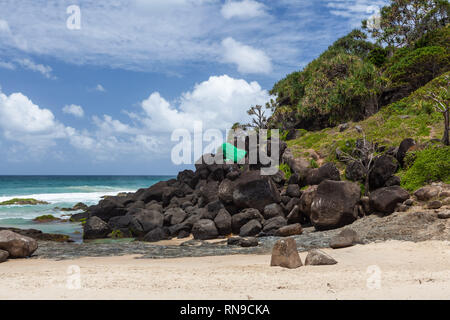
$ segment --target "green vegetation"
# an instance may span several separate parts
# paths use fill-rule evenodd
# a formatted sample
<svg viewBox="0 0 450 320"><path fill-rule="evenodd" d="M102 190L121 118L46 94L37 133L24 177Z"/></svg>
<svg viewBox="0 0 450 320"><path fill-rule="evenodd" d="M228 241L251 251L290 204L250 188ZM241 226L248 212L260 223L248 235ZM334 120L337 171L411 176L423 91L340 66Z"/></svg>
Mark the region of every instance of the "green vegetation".
<svg viewBox="0 0 450 320"><path fill-rule="evenodd" d="M286 164L283 163L279 165L279 170L283 171L285 175L285 179L288 181L292 174L290 167Z"/></svg>
<svg viewBox="0 0 450 320"><path fill-rule="evenodd" d="M33 205L50 204L47 202L38 200L30 198L29 199L15 198L14 199L8 200L0 203L0 205Z"/></svg>
<svg viewBox="0 0 450 320"><path fill-rule="evenodd" d="M431 147L426 149L414 152L413 161L411 161L411 158L407 159L407 163L411 166L399 174L402 180L402 187L410 191L414 191L429 183L437 181L442 181L445 183L450 183L450 147Z"/></svg>
<svg viewBox="0 0 450 320"><path fill-rule="evenodd" d="M43 215L38 217L37 217L32 221L39 222L49 222L62 220L58 218L53 216L54 215Z"/></svg>
<svg viewBox="0 0 450 320"><path fill-rule="evenodd" d="M125 238L125 237L121 230L114 230L107 236L110 238L114 239L118 239Z"/></svg>

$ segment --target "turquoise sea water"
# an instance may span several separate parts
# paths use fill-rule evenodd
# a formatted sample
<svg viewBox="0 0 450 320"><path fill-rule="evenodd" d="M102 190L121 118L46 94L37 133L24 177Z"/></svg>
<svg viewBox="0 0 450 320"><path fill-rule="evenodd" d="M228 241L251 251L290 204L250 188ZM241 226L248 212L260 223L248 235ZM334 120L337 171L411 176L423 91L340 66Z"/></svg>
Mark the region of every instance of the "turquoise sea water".
<svg viewBox="0 0 450 320"><path fill-rule="evenodd" d="M32 228L51 233L60 233L72 235L81 229L80 224L66 223L52 223L40 224L32 221L35 217L48 214L61 217L75 212L63 212L56 208L70 208L81 201L87 205L97 204L101 197L107 195L115 195L120 192L134 192L139 189L148 187L158 182L174 178L170 176L0 176L0 202L16 198L31 198L48 202L48 205L22 205L0 206L0 227Z"/></svg>

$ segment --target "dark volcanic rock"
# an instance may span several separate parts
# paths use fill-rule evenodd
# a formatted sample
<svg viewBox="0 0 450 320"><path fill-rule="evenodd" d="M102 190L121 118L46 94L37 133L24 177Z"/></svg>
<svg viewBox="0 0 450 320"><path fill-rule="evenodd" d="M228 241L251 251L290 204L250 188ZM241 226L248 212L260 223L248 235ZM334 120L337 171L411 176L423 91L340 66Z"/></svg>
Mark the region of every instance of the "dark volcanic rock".
<svg viewBox="0 0 450 320"><path fill-rule="evenodd" d="M290 224L301 223L303 219L301 218L303 217L302 213L301 213L298 205L296 205L287 216L287 220L288 224Z"/></svg>
<svg viewBox="0 0 450 320"><path fill-rule="evenodd" d="M305 265L332 265L337 264L337 261L330 256L324 252L316 249L317 250L311 250L309 251L305 261Z"/></svg>
<svg viewBox="0 0 450 320"><path fill-rule="evenodd" d="M209 181L205 186L201 187L200 192L201 197L205 200L205 205L208 203L219 200L218 194L219 195L218 191L219 187L219 183L216 181Z"/></svg>
<svg viewBox="0 0 450 320"><path fill-rule="evenodd" d="M369 198L370 206L372 212L377 212L386 214L390 214L394 212L397 205L402 203L410 198L409 193L405 190L398 186L393 186L391 187L387 187L376 190L371 193Z"/></svg>
<svg viewBox="0 0 450 320"><path fill-rule="evenodd" d="M286 239L282 239L276 242L273 248L272 253L271 262L271 266L278 266L291 269L297 268L302 266L302 263L299 254L297 250L297 246L294 238L288 238Z"/></svg>
<svg viewBox="0 0 450 320"><path fill-rule="evenodd" d="M183 209L179 208L172 208L168 210L167 210L164 215L164 219L168 221L170 225L176 225L181 223L186 219L188 215Z"/></svg>
<svg viewBox="0 0 450 320"><path fill-rule="evenodd" d="M240 233L240 228L250 221L255 219L261 222L263 221L263 217L257 209L250 208L242 211L242 212L232 216L232 231L235 235Z"/></svg>
<svg viewBox="0 0 450 320"><path fill-rule="evenodd" d="M233 201L235 205L241 208L255 208L262 212L265 206L272 203L278 203L281 201L279 192L270 177L265 176L261 176L259 171L250 171L242 174L236 181L236 186L233 192Z"/></svg>
<svg viewBox="0 0 450 320"><path fill-rule="evenodd" d="M400 145L397 152L396 157L401 166L405 165L404 164L404 159L407 153L411 148L412 147L416 145L416 143L414 139L409 138L404 140L403 140Z"/></svg>
<svg viewBox="0 0 450 320"><path fill-rule="evenodd" d="M279 229L286 226L287 222L285 218L281 216L278 216L265 221L264 220L263 227L263 232L266 234L270 235L274 235L278 229Z"/></svg>
<svg viewBox="0 0 450 320"><path fill-rule="evenodd" d="M188 185L189 186L193 189L194 189L199 180L199 176L196 176L194 172L191 170L185 170L180 172L179 172L177 176L177 180Z"/></svg>
<svg viewBox="0 0 450 320"><path fill-rule="evenodd" d="M147 210L143 210L140 212L133 216L130 224L130 228L132 232L135 236L141 237L154 229L159 227L163 227L164 221L164 216L160 212L156 211Z"/></svg>
<svg viewBox="0 0 450 320"><path fill-rule="evenodd" d="M298 201L299 210L305 215L309 218L311 215L311 206L315 196L316 195L318 186L312 186L307 189L307 190L303 191L302 195L299 202Z"/></svg>
<svg viewBox="0 0 450 320"><path fill-rule="evenodd" d="M360 195L361 191L359 185L356 183L345 181L340 182L336 181L327 180L318 185L317 192L311 205L311 222L317 230L324 230L337 228L354 222L358 216L358 210L357 206L360 199Z"/></svg>
<svg viewBox="0 0 450 320"><path fill-rule="evenodd" d="M229 212L225 209L221 209L215 218L214 221L216 225L219 235L228 235L232 233L231 223L232 219L232 218Z"/></svg>
<svg viewBox="0 0 450 320"><path fill-rule="evenodd" d="M279 216L284 216L283 211L283 210L279 204L274 204L276 203L268 205L265 208L264 206L263 216L266 220Z"/></svg>
<svg viewBox="0 0 450 320"><path fill-rule="evenodd" d="M87 220L83 227L83 238L86 239L99 239L106 238L108 234L112 231L108 224L104 221L98 217L94 216Z"/></svg>
<svg viewBox="0 0 450 320"><path fill-rule="evenodd" d="M33 239L16 233L8 230L0 231L0 249L8 252L10 258L23 258L31 256L37 249L38 245L37 241Z"/></svg>
<svg viewBox="0 0 450 320"><path fill-rule="evenodd" d="M218 196L221 201L225 203L232 203L233 201L234 182L228 179L224 179L220 184L218 190Z"/></svg>
<svg viewBox="0 0 450 320"><path fill-rule="evenodd" d="M107 222L113 217L126 215L125 214L128 212L120 198L110 197L100 201L98 205L93 206L89 207L87 211L90 217L95 216Z"/></svg>
<svg viewBox="0 0 450 320"><path fill-rule="evenodd" d="M155 200L159 202L162 201L163 192L165 187L167 187L167 181L162 181L155 184L149 188L147 189L143 189L139 190L136 194L137 197L136 200L140 200L146 203L148 203L153 200Z"/></svg>
<svg viewBox="0 0 450 320"><path fill-rule="evenodd" d="M10 228L0 227L0 231L7 230L8 230L26 237L32 238L32 239L40 241L64 242L73 242L68 235L58 234L52 234L44 233L40 230L32 229L26 229Z"/></svg>
<svg viewBox="0 0 450 320"><path fill-rule="evenodd" d="M290 186L289 184L286 190L286 195L292 198L300 198L301 194L300 189L298 185L299 184L291 184Z"/></svg>
<svg viewBox="0 0 450 320"><path fill-rule="evenodd" d="M396 186L400 186L401 182L401 181L400 177L396 176L394 176L390 177L387 181L386 180L385 187Z"/></svg>
<svg viewBox="0 0 450 320"><path fill-rule="evenodd" d="M240 228L240 230L239 234L241 237L254 236L258 235L261 231L262 230L262 226L260 222L257 220L255 219L248 222Z"/></svg>
<svg viewBox="0 0 450 320"><path fill-rule="evenodd" d="M165 228L161 228L159 227L155 229L154 229L146 234L143 239L144 241L149 242L158 242L158 241L170 239L170 235L169 231Z"/></svg>
<svg viewBox="0 0 450 320"><path fill-rule="evenodd" d="M329 180L340 181L340 175L339 171L334 163L328 162L330 163L326 163L319 168L310 170L307 175L306 178L304 185L319 185L322 181Z"/></svg>
<svg viewBox="0 0 450 320"><path fill-rule="evenodd" d="M382 155L376 159L373 165L373 168L370 174L369 179L370 189L373 190L384 187L386 183L396 172L398 168L398 164L397 160L393 157L388 155Z"/></svg>
<svg viewBox="0 0 450 320"><path fill-rule="evenodd" d="M122 229L128 228L131 222L132 218L131 214L126 216L122 216L114 217L109 220L108 224L111 230Z"/></svg>
<svg viewBox="0 0 450 320"><path fill-rule="evenodd" d="M213 239L217 238L219 234L215 224L214 221L206 219L202 219L195 223L192 229L192 233L194 237L194 239L202 240L206 240Z"/></svg>
<svg viewBox="0 0 450 320"><path fill-rule="evenodd" d="M346 168L345 173L347 179L353 181L363 181L364 179L364 171L365 171L363 166L360 162L354 161L352 161L347 164Z"/></svg>

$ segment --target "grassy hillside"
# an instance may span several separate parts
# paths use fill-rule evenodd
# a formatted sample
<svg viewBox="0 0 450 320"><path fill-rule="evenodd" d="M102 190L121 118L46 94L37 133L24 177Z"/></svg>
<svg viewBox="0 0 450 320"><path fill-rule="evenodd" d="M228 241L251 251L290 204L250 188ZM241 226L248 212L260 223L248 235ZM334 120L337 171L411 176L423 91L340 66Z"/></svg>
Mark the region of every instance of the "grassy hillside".
<svg viewBox="0 0 450 320"><path fill-rule="evenodd" d="M308 131L301 129L297 130L297 138L293 140L287 141L288 145L294 152L295 156L307 156L303 150L312 149L318 153L322 158L328 161L336 161L335 151L337 147L343 150L350 149L361 135L355 130L355 126L360 126L364 131L368 139L377 142L382 145L388 146L398 146L403 139L408 138L413 138L420 142L425 142L434 139L441 139L443 134L444 127L442 114L435 111L431 102L426 98L427 92L437 92L438 83L447 75L450 75L450 71L436 78L410 95L410 96L383 108L380 112L360 122L349 122L349 128L341 133L338 127L328 128L318 131Z"/></svg>

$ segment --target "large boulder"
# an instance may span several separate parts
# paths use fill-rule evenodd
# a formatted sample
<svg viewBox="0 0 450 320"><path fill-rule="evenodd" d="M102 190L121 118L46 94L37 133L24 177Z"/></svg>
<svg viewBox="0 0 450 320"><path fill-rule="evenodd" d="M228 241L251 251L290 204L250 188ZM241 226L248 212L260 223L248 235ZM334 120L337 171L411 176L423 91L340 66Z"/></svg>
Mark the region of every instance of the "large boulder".
<svg viewBox="0 0 450 320"><path fill-rule="evenodd" d="M286 195L292 198L300 198L301 194L301 192L299 186L300 185L294 184L290 184L289 186L288 184L286 191Z"/></svg>
<svg viewBox="0 0 450 320"><path fill-rule="evenodd" d="M311 214L310 218L312 223L317 230L325 230L337 228L353 223L358 218L358 203L360 199L360 195L361 191L359 185L356 183L345 181L337 181L325 180L318 186L316 194L311 205Z"/></svg>
<svg viewBox="0 0 450 320"><path fill-rule="evenodd" d="M319 168L310 170L307 175L305 180L304 185L319 185L322 181L327 180L341 181L340 180L340 175L339 171L334 163L330 162L326 163Z"/></svg>
<svg viewBox="0 0 450 320"><path fill-rule="evenodd" d="M214 239L218 237L219 235L218 231L214 222L214 221L207 219L202 219L195 223L192 229L192 233L194 237L194 239L201 240L205 240Z"/></svg>
<svg viewBox="0 0 450 320"><path fill-rule="evenodd" d="M298 204L299 209L303 214L309 218L311 215L311 206L315 196L316 195L318 186L312 186L307 189L303 191L302 195Z"/></svg>
<svg viewBox="0 0 450 320"><path fill-rule="evenodd" d="M416 143L414 139L408 138L402 141L398 149L396 156L396 158L400 165L403 166L404 164L404 159L407 153L412 147L416 145Z"/></svg>
<svg viewBox="0 0 450 320"><path fill-rule="evenodd" d="M271 262L271 266L278 266L291 269L297 268L303 265L300 258L295 240L292 238L282 239L277 241L274 246L272 250Z"/></svg>
<svg viewBox="0 0 450 320"><path fill-rule="evenodd" d="M130 228L132 232L135 236L141 237L154 229L159 227L163 227L164 221L164 216L160 212L153 210L142 210L142 211L134 215L130 223Z"/></svg>
<svg viewBox="0 0 450 320"><path fill-rule="evenodd" d="M2 250L0 250L0 263L4 262L8 259L9 255L9 252Z"/></svg>
<svg viewBox="0 0 450 320"><path fill-rule="evenodd" d="M190 188L194 189L199 180L199 177L195 175L195 173L191 170L186 170L179 172L177 176L177 180L190 186Z"/></svg>
<svg viewBox="0 0 450 320"><path fill-rule="evenodd" d="M303 180L311 169L310 166L310 161L304 158L298 157L294 157L294 156L292 152L289 148L287 149L286 149L282 156L282 162L286 164L291 168L292 172L297 174L299 179L299 180Z"/></svg>
<svg viewBox="0 0 450 320"><path fill-rule="evenodd" d="M232 223L232 218L229 212L225 209L221 209L217 215L214 220L214 222L220 235L228 235L232 233L232 227L231 229Z"/></svg>
<svg viewBox="0 0 450 320"><path fill-rule="evenodd" d="M370 190L375 190L384 187L387 181L396 173L399 166L397 160L393 157L389 155L382 155L375 160L372 170L369 176L369 180Z"/></svg>
<svg viewBox="0 0 450 320"><path fill-rule="evenodd" d="M249 208L250 209L246 209L239 213L232 216L232 231L235 235L240 233L240 228L250 221L255 219L261 222L265 219L263 217L257 209Z"/></svg>
<svg viewBox="0 0 450 320"><path fill-rule="evenodd" d="M163 200L162 199L164 188L168 186L167 181L160 181L149 188L147 189L140 189L136 194L136 200L145 201L143 202L148 203L154 200L155 200L159 202Z"/></svg>
<svg viewBox="0 0 450 320"><path fill-rule="evenodd" d="M281 200L277 187L270 177L262 176L259 171L249 171L244 173L235 181L236 185L233 194L233 203L240 208L255 208L262 212L265 206L272 203L279 203Z"/></svg>
<svg viewBox="0 0 450 320"><path fill-rule="evenodd" d="M390 187L381 188L372 192L369 197L369 201L370 207L372 212L377 212L386 214L390 214L394 212L397 204L402 203L411 197L410 196L409 193L405 190L398 186L392 186Z"/></svg>
<svg viewBox="0 0 450 320"><path fill-rule="evenodd" d="M228 180L230 179L224 179L220 184L218 190L218 196L220 200L224 203L232 203L233 201L233 193L235 185L234 181Z"/></svg>
<svg viewBox="0 0 450 320"><path fill-rule="evenodd" d="M264 220L263 226L263 230L264 234L269 235L274 235L278 229L279 229L286 226L287 222L285 218L281 216L278 216L265 221Z"/></svg>
<svg viewBox="0 0 450 320"><path fill-rule="evenodd" d="M10 258L23 258L31 256L37 249L38 245L37 241L33 239L8 230L0 231L0 249L8 252Z"/></svg>
<svg viewBox="0 0 450 320"><path fill-rule="evenodd" d="M101 239L106 238L108 234L112 231L109 225L104 221L98 217L94 216L90 218L89 218L84 225L83 230L83 239Z"/></svg>
<svg viewBox="0 0 450 320"><path fill-rule="evenodd" d="M128 228L130 224L132 219L132 215L128 215L124 216L120 216L114 217L109 220L108 224L111 230L115 230L126 229Z"/></svg>
<svg viewBox="0 0 450 320"><path fill-rule="evenodd" d="M239 234L242 237L250 237L258 235L261 232L262 228L261 222L255 219L248 222L244 225L241 228Z"/></svg>
<svg viewBox="0 0 450 320"><path fill-rule="evenodd" d="M364 166L359 162L357 161L351 161L346 165L345 175L348 180L355 181L362 181L364 180L365 172Z"/></svg>
<svg viewBox="0 0 450 320"><path fill-rule="evenodd" d="M159 228L154 229L149 232L144 236L143 240L147 242L156 242L164 240L170 239L170 233L167 228L163 228L157 227Z"/></svg>
<svg viewBox="0 0 450 320"><path fill-rule="evenodd" d="M174 225L182 223L187 217L188 215L183 209L179 208L171 208L166 211L164 215L164 220L167 221L169 225Z"/></svg>
<svg viewBox="0 0 450 320"><path fill-rule="evenodd" d="M278 204L274 203L264 207L263 214L264 219L268 220L269 219L279 216L284 216L282 207Z"/></svg>
<svg viewBox="0 0 450 320"><path fill-rule="evenodd" d="M211 180L212 181L208 181L205 185L200 188L200 194L201 196L204 200L205 204L215 201L219 200L218 194L219 195L218 189L219 191L219 182Z"/></svg>
<svg viewBox="0 0 450 320"><path fill-rule="evenodd" d="M87 211L90 217L95 216L107 222L113 217L126 215L128 209L126 207L120 197L109 197L102 200L97 205L89 207Z"/></svg>
<svg viewBox="0 0 450 320"><path fill-rule="evenodd" d="M428 201L434 198L438 197L442 189L440 186L425 186L425 187L418 189L414 194L415 197L420 201Z"/></svg>

